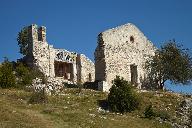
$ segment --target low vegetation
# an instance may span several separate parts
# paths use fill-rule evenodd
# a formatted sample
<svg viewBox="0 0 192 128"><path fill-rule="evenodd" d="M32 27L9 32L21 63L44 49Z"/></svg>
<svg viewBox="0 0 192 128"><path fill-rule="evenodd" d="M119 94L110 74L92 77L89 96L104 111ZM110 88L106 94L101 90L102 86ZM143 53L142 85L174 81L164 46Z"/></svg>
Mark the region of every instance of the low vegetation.
<svg viewBox="0 0 192 128"><path fill-rule="evenodd" d="M153 109L151 103L150 105L146 107L144 113L144 117L147 118L151 119L155 117L156 115L156 114Z"/></svg>
<svg viewBox="0 0 192 128"><path fill-rule="evenodd" d="M46 94L44 89L42 90L41 90L38 92L33 92L28 102L30 104L34 104L47 103L48 102L48 98L47 94Z"/></svg>
<svg viewBox="0 0 192 128"><path fill-rule="evenodd" d="M118 76L114 79L112 87L111 86L110 92L108 96L108 99L109 109L114 112L119 112L121 113L130 112L138 108L140 103L139 98L137 94L133 88L133 86L128 82L122 78L121 78Z"/></svg>
<svg viewBox="0 0 192 128"><path fill-rule="evenodd" d="M158 117L162 120L165 121L170 119L170 116L167 111L163 110L157 110L155 111L152 106L151 104L148 106L147 106L144 112L144 117L150 119L152 119Z"/></svg>
<svg viewBox="0 0 192 128"><path fill-rule="evenodd" d="M162 120L176 120L176 110L182 98L173 94L164 92L138 92L126 81L122 78L118 77L114 80L114 84L110 90L109 96L107 93L85 89L84 86L87 88L90 84L84 85L79 84L74 86L74 88L66 88L71 85L65 84L65 89L61 93L50 96L46 95L44 90L36 92L21 90L24 87L31 84L33 78L38 76L39 77L45 78L41 72L28 68L22 63L16 63L14 64L6 60L0 67L0 86L5 89L0 89L0 127L35 127L43 128L78 127L93 127L97 128L104 127L120 127L143 128L168 128L172 126L168 123L164 122L160 122L156 119L159 118ZM104 100L106 108L101 105ZM1 78L7 78L5 82Z"/></svg>
<svg viewBox="0 0 192 128"><path fill-rule="evenodd" d="M175 111L179 105L182 97L178 96L174 94L163 92L141 92L142 98L143 99L140 103L140 107L132 112L123 114L110 112L107 110L102 109L99 105L100 101L107 99L107 94L102 92L86 89L82 89L79 95L79 88L68 89L70 88L62 90L64 91L59 95L48 96L47 102L38 104L37 103L33 104L29 102L33 93L34 92L27 92L22 90L14 89L0 89L0 127L9 127L16 128L14 127L47 128L61 128L68 127L72 128L81 127L90 127L97 128L112 127L149 128L171 128L170 124L163 123L159 123L159 121L154 118L150 119L144 117L145 108L151 104L153 107L154 111L160 110L165 111L170 115L169 120L173 120L176 114Z"/></svg>
<svg viewBox="0 0 192 128"><path fill-rule="evenodd" d="M31 68L27 67L27 65L23 63L18 61L19 62L10 62L6 57L5 59L1 66L0 67L0 87L3 88L18 88L22 89L32 84L32 80L36 78L41 78L45 84L46 80L46 79L42 72L40 71L36 68Z"/></svg>
<svg viewBox="0 0 192 128"><path fill-rule="evenodd" d="M16 85L16 79L15 75L13 71L13 67L12 63L9 62L7 58L5 58L5 60L2 64L0 68L0 87L2 88L6 88L15 87Z"/></svg>

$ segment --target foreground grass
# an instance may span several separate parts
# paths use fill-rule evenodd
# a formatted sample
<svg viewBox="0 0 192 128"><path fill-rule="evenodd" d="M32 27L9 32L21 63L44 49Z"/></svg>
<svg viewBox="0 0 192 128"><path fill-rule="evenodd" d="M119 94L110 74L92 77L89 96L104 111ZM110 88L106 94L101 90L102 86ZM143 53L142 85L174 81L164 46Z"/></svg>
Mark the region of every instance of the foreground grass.
<svg viewBox="0 0 192 128"><path fill-rule="evenodd" d="M19 127L32 128L63 128L67 127L74 128L80 127L85 128L117 128L121 127L130 128L168 128L172 127L169 124L161 123L153 119L150 120L145 118L142 118L144 109L146 106L152 103L154 107L158 110L165 109L173 118L175 115L175 110L180 100L180 98L171 94L165 93L158 94L154 93L143 93L143 98L142 103L139 110L129 113L123 115L119 114L111 113L104 111L98 105L99 101L106 100L107 94L101 92L89 90L82 90L82 92L78 94L78 89L67 89L60 95L53 96L49 96L49 102L46 104L29 104L27 103L32 93L21 90L17 90L13 89L9 90L5 89L0 89L0 127L5 128L15 128Z"/></svg>

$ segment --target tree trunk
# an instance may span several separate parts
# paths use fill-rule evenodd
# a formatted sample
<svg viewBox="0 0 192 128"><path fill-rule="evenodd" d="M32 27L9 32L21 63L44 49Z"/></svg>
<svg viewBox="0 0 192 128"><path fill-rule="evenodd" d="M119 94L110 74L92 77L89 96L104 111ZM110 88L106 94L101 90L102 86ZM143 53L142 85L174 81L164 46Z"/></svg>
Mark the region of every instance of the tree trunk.
<svg viewBox="0 0 192 128"><path fill-rule="evenodd" d="M159 88L160 90L164 90L164 85L161 83L160 82Z"/></svg>
<svg viewBox="0 0 192 128"><path fill-rule="evenodd" d="M160 82L159 89L164 90L165 81L167 80L162 79L161 81L163 82Z"/></svg>

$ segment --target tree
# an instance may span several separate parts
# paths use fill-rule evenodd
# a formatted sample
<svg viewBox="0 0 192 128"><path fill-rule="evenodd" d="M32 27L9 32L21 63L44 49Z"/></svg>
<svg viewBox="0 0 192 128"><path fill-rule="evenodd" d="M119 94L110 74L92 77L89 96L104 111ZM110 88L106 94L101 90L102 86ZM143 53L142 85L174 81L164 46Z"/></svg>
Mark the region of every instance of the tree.
<svg viewBox="0 0 192 128"><path fill-rule="evenodd" d="M17 62L15 70L16 71L16 75L18 79L17 78L18 87L24 87L32 84L32 80L36 78L41 78L44 84L46 83L46 77L44 75L41 71L34 67L35 68L31 68L27 67L27 65L22 62Z"/></svg>
<svg viewBox="0 0 192 128"><path fill-rule="evenodd" d="M13 66L11 62L10 63L6 57L0 68L0 87L5 88L14 87L16 84L16 78L13 71Z"/></svg>
<svg viewBox="0 0 192 128"><path fill-rule="evenodd" d="M31 84L32 82L33 77L30 75L31 71L30 72L30 68L29 68L22 63L23 62L18 62L16 65L15 72L16 70L16 75L18 79L17 78L18 87L23 87Z"/></svg>
<svg viewBox="0 0 192 128"><path fill-rule="evenodd" d="M121 78L118 76L114 79L112 87L110 88L110 92L108 96L108 102L110 110L114 112L118 112L122 113L126 112L130 112L138 108L140 102L138 96L133 88L133 86L128 82L122 78Z"/></svg>
<svg viewBox="0 0 192 128"><path fill-rule="evenodd" d="M182 45L180 45L176 44L175 40L171 40L166 43L158 50L156 51L155 56L151 57L151 59L146 62L146 68L148 72L148 78L149 84L153 85L151 86L156 86L160 89L163 89L167 80L169 80L173 83L175 84L179 84L179 83L184 85L190 83L190 82L192 79L192 60L191 55L189 49L184 49Z"/></svg>
<svg viewBox="0 0 192 128"><path fill-rule="evenodd" d="M20 53L24 55L27 55L28 53L29 40L30 42L29 38L28 29L29 28L25 27L18 33L17 42L18 40L18 44L20 48Z"/></svg>

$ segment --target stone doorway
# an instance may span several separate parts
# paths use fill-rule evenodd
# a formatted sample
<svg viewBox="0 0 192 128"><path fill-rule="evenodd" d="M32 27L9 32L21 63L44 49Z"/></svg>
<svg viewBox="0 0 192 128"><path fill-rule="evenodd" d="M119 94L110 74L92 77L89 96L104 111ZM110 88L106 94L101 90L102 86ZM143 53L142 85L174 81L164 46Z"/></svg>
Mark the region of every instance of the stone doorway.
<svg viewBox="0 0 192 128"><path fill-rule="evenodd" d="M138 76L137 65L133 64L134 65L130 65L131 77L131 84L135 85L135 87L138 83Z"/></svg>
<svg viewBox="0 0 192 128"><path fill-rule="evenodd" d="M73 64L72 63L68 63L64 62L55 61L54 65L55 67L55 76L58 77L62 77L67 80L72 81L73 79Z"/></svg>
<svg viewBox="0 0 192 128"><path fill-rule="evenodd" d="M92 77L90 72L88 75L88 81L91 82L92 81Z"/></svg>

